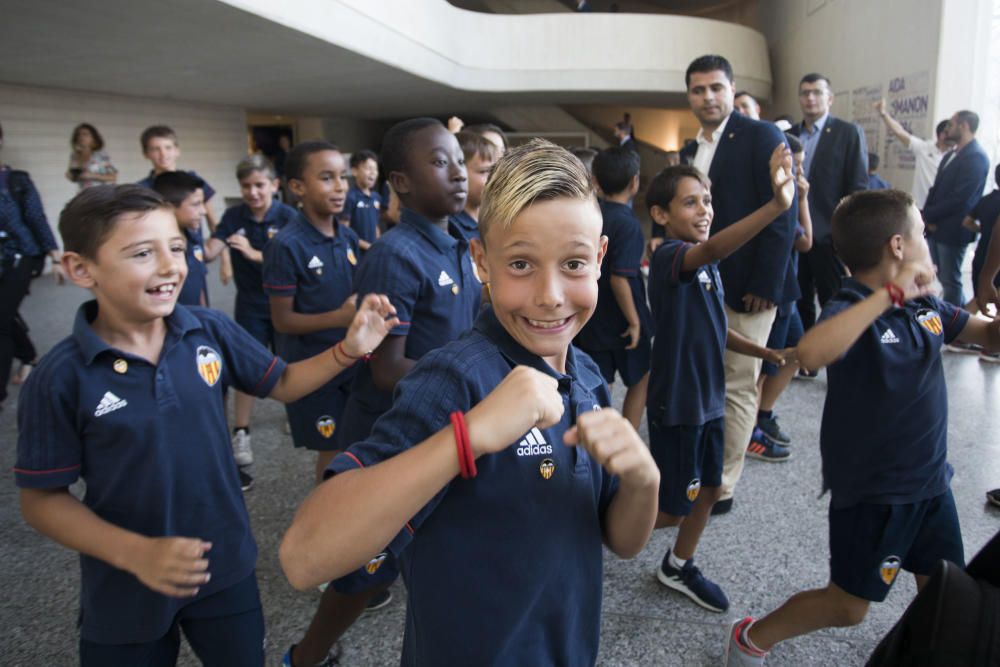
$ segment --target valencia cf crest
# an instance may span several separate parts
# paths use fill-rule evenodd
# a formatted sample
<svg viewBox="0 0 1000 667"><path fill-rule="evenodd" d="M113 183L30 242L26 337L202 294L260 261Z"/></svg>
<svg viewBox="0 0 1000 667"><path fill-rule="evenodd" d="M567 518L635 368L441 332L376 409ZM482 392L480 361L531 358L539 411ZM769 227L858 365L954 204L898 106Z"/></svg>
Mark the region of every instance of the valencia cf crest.
<svg viewBox="0 0 1000 667"><path fill-rule="evenodd" d="M218 381L221 375L221 358L217 352L208 346L198 346L196 353L198 373L208 386L214 386Z"/></svg>
<svg viewBox="0 0 1000 667"><path fill-rule="evenodd" d="M346 252L347 259L352 266L355 266L357 263L357 259L352 249L348 248Z"/></svg>
<svg viewBox="0 0 1000 667"><path fill-rule="evenodd" d="M916 319L919 324L934 335L943 335L943 325L940 315L937 311L930 309L920 309L916 315Z"/></svg>
<svg viewBox="0 0 1000 667"><path fill-rule="evenodd" d="M273 225L269 225L266 231L267 236L268 240L273 239L279 231L278 227Z"/></svg>
<svg viewBox="0 0 1000 667"><path fill-rule="evenodd" d="M324 438L328 439L333 436L336 426L335 421L332 417L325 415L316 420L316 426L317 430Z"/></svg>
<svg viewBox="0 0 1000 667"><path fill-rule="evenodd" d="M882 581L887 585L891 585L896 577L900 569L900 559L895 556L890 556L883 560L879 567L879 575Z"/></svg>
<svg viewBox="0 0 1000 667"><path fill-rule="evenodd" d="M365 566L366 572L370 575L374 575L379 569L387 557L387 553L382 552L370 560Z"/></svg>
<svg viewBox="0 0 1000 667"><path fill-rule="evenodd" d="M686 494L687 498L690 502L694 502L697 498L700 492L701 482L699 478L695 478L690 481L686 489Z"/></svg>
<svg viewBox="0 0 1000 667"><path fill-rule="evenodd" d="M453 284L451 288L451 290L454 295L458 295L460 290L457 284Z"/></svg>
<svg viewBox="0 0 1000 667"><path fill-rule="evenodd" d="M204 263L204 254L203 249L200 245L193 248L193 255L196 260L201 263Z"/></svg>
<svg viewBox="0 0 1000 667"><path fill-rule="evenodd" d="M542 477L547 480L553 476L555 468L554 461L550 458L546 458L540 463L539 471Z"/></svg>

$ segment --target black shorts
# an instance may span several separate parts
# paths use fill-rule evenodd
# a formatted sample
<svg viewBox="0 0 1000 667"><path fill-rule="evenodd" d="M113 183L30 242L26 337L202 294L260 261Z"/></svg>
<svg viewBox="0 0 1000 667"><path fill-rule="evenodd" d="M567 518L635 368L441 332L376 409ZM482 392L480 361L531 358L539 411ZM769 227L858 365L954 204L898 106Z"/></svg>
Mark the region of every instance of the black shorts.
<svg viewBox="0 0 1000 667"><path fill-rule="evenodd" d="M636 348L629 350L622 348L613 350L597 351L584 350L597 364L604 379L609 385L614 383L616 372L620 375L626 386L630 387L636 384L650 371L651 361L651 345L649 339L643 335L640 339Z"/></svg>
<svg viewBox="0 0 1000 667"><path fill-rule="evenodd" d="M688 516L702 487L719 487L722 479L724 444L724 418L718 418L701 425L661 426L656 419L649 420L650 449L661 475L659 494L659 508L661 512L676 516Z"/></svg>
<svg viewBox="0 0 1000 667"><path fill-rule="evenodd" d="M846 508L829 510L829 528L831 581L849 594L874 602L884 601L900 569L919 575L931 575L938 561L944 559L964 567L964 551L958 518L952 493L948 491L936 497L911 504L858 504Z"/></svg>

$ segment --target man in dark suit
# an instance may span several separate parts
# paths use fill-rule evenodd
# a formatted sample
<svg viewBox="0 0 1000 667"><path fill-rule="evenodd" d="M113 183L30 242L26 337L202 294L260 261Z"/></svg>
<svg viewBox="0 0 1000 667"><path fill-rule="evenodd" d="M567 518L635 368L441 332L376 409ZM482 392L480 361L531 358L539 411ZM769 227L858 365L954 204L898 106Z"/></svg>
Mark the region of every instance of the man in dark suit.
<svg viewBox="0 0 1000 667"><path fill-rule="evenodd" d="M938 270L938 277L944 289L944 300L960 307L965 305L961 281L961 267L967 247L977 235L963 226L962 221L983 194L989 170L989 158L975 138L980 119L976 113L964 110L955 113L948 122L948 139L956 142L956 146L944 155L922 211L926 227L931 257Z"/></svg>
<svg viewBox="0 0 1000 667"><path fill-rule="evenodd" d="M710 55L698 58L689 65L686 76L689 104L701 126L696 142L685 146L681 153L682 161L692 164L710 177L713 211L712 234L717 233L758 209L773 197L769 169L769 158L777 145L786 143L783 133L773 124L754 120L734 111L733 71L728 61L720 56ZM730 327L760 345L765 345L776 313L775 304L795 300L798 288L789 269L789 260L798 210L794 203L792 208L773 222L754 238L719 264L725 295L726 313ZM731 508L733 491L742 471L745 453L756 421L758 396L756 382L761 369L761 360L727 351L725 358L726 388L724 465L721 497L715 514ZM788 450L776 444L769 460L780 461L788 458Z"/></svg>
<svg viewBox="0 0 1000 667"><path fill-rule="evenodd" d="M861 129L855 125L832 116L829 111L834 99L829 80L821 74L811 73L803 77L799 85L799 100L804 120L789 131L800 138L805 148L804 168L810 185L808 200L813 224L814 241L812 249L803 255L800 261L798 276L802 295L798 305L804 327L808 329L815 323L817 314L814 299L818 296L820 308L839 288L844 269L835 254L832 242L830 221L834 210L841 199L852 192L867 189L868 175L866 140Z"/></svg>

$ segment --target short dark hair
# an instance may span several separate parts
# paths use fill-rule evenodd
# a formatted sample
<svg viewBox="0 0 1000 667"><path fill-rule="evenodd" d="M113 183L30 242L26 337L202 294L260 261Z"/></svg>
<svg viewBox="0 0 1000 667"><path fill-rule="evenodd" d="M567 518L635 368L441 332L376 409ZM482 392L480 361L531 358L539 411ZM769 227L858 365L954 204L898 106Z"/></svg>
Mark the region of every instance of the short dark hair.
<svg viewBox="0 0 1000 667"><path fill-rule="evenodd" d="M428 117L421 117L402 121L391 127L386 133L383 138L380 156L386 179L394 172L405 172L407 167L407 158L413 135L425 129L432 127L445 127L439 120Z"/></svg>
<svg viewBox="0 0 1000 667"><path fill-rule="evenodd" d="M378 162L378 157L371 149L362 149L352 153L349 163L350 168L354 168L362 164L368 160Z"/></svg>
<svg viewBox="0 0 1000 667"><path fill-rule="evenodd" d="M237 181L241 181L256 172L261 172L265 174L268 179L272 180L276 178L276 172L272 163L262 154L256 153L248 156L242 160L237 164L235 175L236 175Z"/></svg>
<svg viewBox="0 0 1000 667"><path fill-rule="evenodd" d="M747 96L754 100L754 101L759 103L754 95L749 92L745 90L742 90L735 93L734 98L735 99L742 96Z"/></svg>
<svg viewBox="0 0 1000 667"><path fill-rule="evenodd" d="M94 143L93 150L99 150L103 149L105 144L102 136L96 128L95 126L89 123L79 123L74 129L71 135L71 147L75 148L78 135L81 130L88 130L94 139Z"/></svg>
<svg viewBox="0 0 1000 667"><path fill-rule="evenodd" d="M591 169L595 179L604 194L609 196L619 194L627 188L632 180L640 172L640 160L638 154L630 148L623 146L616 146L601 151L595 156Z"/></svg>
<svg viewBox="0 0 1000 667"><path fill-rule="evenodd" d="M168 138L173 140L175 144L179 145L178 137L174 130L168 126L164 125L155 125L146 128L142 133L140 139L143 152L145 153L149 142L155 138Z"/></svg>
<svg viewBox="0 0 1000 667"><path fill-rule="evenodd" d="M942 134L946 132L948 125L950 119L946 119L939 122L936 127L935 134L936 138Z"/></svg>
<svg viewBox="0 0 1000 667"><path fill-rule="evenodd" d="M972 134L977 132L980 120L978 114L969 110L961 110L956 113L958 122L963 122L967 124Z"/></svg>
<svg viewBox="0 0 1000 667"><path fill-rule="evenodd" d="M690 78L693 73L705 73L715 71L722 71L731 83L735 80L732 67L728 60L722 56L709 54L701 56L692 61L687 68L685 75L685 83L686 89L690 84Z"/></svg>
<svg viewBox="0 0 1000 667"><path fill-rule="evenodd" d="M708 190L712 186L707 176L692 165L681 164L667 167L658 173L649 184L646 194L647 209L651 212L655 205L667 211L671 202L676 195L679 183L685 178L694 178L703 184Z"/></svg>
<svg viewBox="0 0 1000 667"><path fill-rule="evenodd" d="M504 149L507 149L509 146L507 137L504 131L498 126L492 123L481 123L464 127L464 130L482 135L487 132L496 133L501 139Z"/></svg>
<svg viewBox="0 0 1000 667"><path fill-rule="evenodd" d="M58 226L65 250L76 253L88 259L96 259L98 250L112 233L119 219L124 215L135 213L147 213L155 210L168 208L167 202L157 193L145 187L133 184L106 185L84 189L69 201L60 214Z"/></svg>
<svg viewBox="0 0 1000 667"><path fill-rule="evenodd" d="M205 188L205 182L200 178L184 171L174 171L159 174L153 181L153 188L162 198L173 206L180 206L194 191Z"/></svg>
<svg viewBox="0 0 1000 667"><path fill-rule="evenodd" d="M785 137L790 149L793 154L797 154L804 151L804 146L800 139L796 136L788 132L785 132Z"/></svg>
<svg viewBox="0 0 1000 667"><path fill-rule="evenodd" d="M915 203L912 196L905 192L893 189L857 191L841 200L834 212L831 221L833 242L837 253L852 272L872 268L881 263L884 245L895 235L907 235L908 231L909 208Z"/></svg>
<svg viewBox="0 0 1000 667"><path fill-rule="evenodd" d="M1000 185L1000 164L998 164L995 168L994 174L994 178L995 182L999 187Z"/></svg>
<svg viewBox="0 0 1000 667"><path fill-rule="evenodd" d="M317 140L302 142L294 146L286 155L285 168L285 177L289 180L295 179L301 181L307 164L310 157L317 153L328 151L334 151L339 152L339 148L330 142Z"/></svg>
<svg viewBox="0 0 1000 667"><path fill-rule="evenodd" d="M813 72L814 73L809 73L803 76L799 83L800 88L803 83L814 83L818 81L822 81L826 82L828 88L832 89L832 85L830 79L824 75L819 73Z"/></svg>
<svg viewBox="0 0 1000 667"><path fill-rule="evenodd" d="M868 161L869 171L873 172L877 170L880 164L880 159L878 153L868 152Z"/></svg>
<svg viewBox="0 0 1000 667"><path fill-rule="evenodd" d="M468 131L463 129L455 135L465 158L468 161L477 156L482 159L491 162L495 162L499 157L500 152L496 145L478 133Z"/></svg>

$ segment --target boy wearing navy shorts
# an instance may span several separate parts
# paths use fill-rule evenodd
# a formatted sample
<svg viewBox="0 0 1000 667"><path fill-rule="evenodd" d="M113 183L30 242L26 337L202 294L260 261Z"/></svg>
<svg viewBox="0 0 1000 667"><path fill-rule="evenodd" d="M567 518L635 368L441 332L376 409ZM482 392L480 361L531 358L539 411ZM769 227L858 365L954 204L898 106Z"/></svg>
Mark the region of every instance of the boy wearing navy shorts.
<svg viewBox="0 0 1000 667"><path fill-rule="evenodd" d="M184 171L173 171L160 174L154 179L152 188L171 205L178 223L184 234L186 242L185 255L188 267L188 273L176 302L186 306L209 306L209 299L207 289L207 262L212 261L219 254L219 248L210 253L204 243L201 228L201 224L206 212L204 194L205 183L198 177Z"/></svg>
<svg viewBox="0 0 1000 667"><path fill-rule="evenodd" d="M830 491L830 582L823 588L797 593L776 610L757 621L749 617L735 622L728 636L728 665L763 665L767 651L780 641L826 628L858 625L866 616L870 603L883 601L901 569L913 572L920 590L941 558L964 566L963 543L950 483L953 471L947 460L947 393L940 354L943 346L955 339L1000 352L1000 321L985 322L929 293L935 278L920 213L909 194L897 190L859 191L841 201L832 218L833 242L852 275L824 307L821 321L807 332L797 348L801 364L812 369L827 366L828 388L820 435L824 491Z"/></svg>
<svg viewBox="0 0 1000 667"><path fill-rule="evenodd" d="M262 271L263 291L269 298L270 312L275 330L281 334L281 354L292 361L309 357L341 340L356 311L352 283L360 252L357 235L337 219L343 208L347 191L347 163L336 146L324 141L298 143L287 156L285 170L288 187L301 202L301 213L284 226L265 246ZM337 430L347 401L352 373L344 373L300 401L285 406L294 446L316 451L315 478L319 482L323 470L338 450Z"/></svg>
<svg viewBox="0 0 1000 667"><path fill-rule="evenodd" d="M18 414L19 436L15 476L25 520L40 533L81 554L80 664L84 666L133 665L160 667L176 664L181 630L202 662L212 666L264 665L264 628L255 573L256 547L229 446L223 398L225 385L283 401L294 400L328 381L381 339L395 321L388 301L375 295L362 307L345 341L338 348L288 366L220 312L175 304L187 271L184 255L185 238L165 200L144 187L125 185L85 189L64 208L59 225L66 251L61 262L72 282L93 292L95 299L80 306L72 333L43 358L22 389ZM88 489L82 502L69 493L68 487L82 476Z"/></svg>
<svg viewBox="0 0 1000 667"><path fill-rule="evenodd" d="M352 153L350 157L350 167L354 180L354 186L350 188L345 205L340 217L346 222L358 237L361 250L366 251L380 236L379 224L383 200L375 188L378 177L378 159L373 151L365 149Z"/></svg>
<svg viewBox="0 0 1000 667"><path fill-rule="evenodd" d="M464 130L455 134L463 153L468 177L468 194L463 210L453 217L469 241L479 238L478 221L484 187L492 169L501 152L494 143L477 133Z"/></svg>
<svg viewBox="0 0 1000 667"><path fill-rule="evenodd" d="M702 575L693 557L712 508L719 497L723 465L725 392L724 353L726 349L782 364L786 354L763 348L728 327L717 263L741 247L789 208L794 196L791 155L782 144L776 147L769 161L774 198L743 219L708 237L713 215L710 184L702 173L688 164L669 167L658 174L649 185L646 197L651 217L666 232L664 241L656 250L651 261L650 298L657 334L654 341L647 411L651 451L661 473L657 527L680 526L675 544L665 554L655 576L664 586L680 592L707 610L724 613L730 603L719 586Z"/></svg>
<svg viewBox="0 0 1000 667"><path fill-rule="evenodd" d="M234 313L234 320L266 347L277 351L274 328L271 320L268 298L263 289L262 265L264 247L286 224L298 216L298 211L274 199L281 186L273 166L262 154L248 156L237 165L236 176L244 203L227 209L207 244L206 251L212 256L231 248L233 273L237 291ZM236 391L234 399L234 422L232 442L234 456L238 466L250 466L253 462L250 434L250 419L254 400L253 396Z"/></svg>
<svg viewBox="0 0 1000 667"><path fill-rule="evenodd" d="M463 208L468 188L463 155L455 137L436 119L420 118L399 122L384 135L381 162L391 185L403 204L399 223L370 248L355 278L354 290L360 297L371 292L388 294L401 321L365 364L360 365L344 415L340 443L345 448L368 437L376 420L391 407L396 383L428 352L452 340L471 327L480 304L481 285L473 270L467 240L451 218ZM323 660L338 637L342 635L365 609L381 608L392 598L388 588L399 574L391 555L334 582L327 588L306 636L288 651L285 662L291 667L316 664Z"/></svg>
<svg viewBox="0 0 1000 667"><path fill-rule="evenodd" d="M281 562L291 582L300 589L349 572L383 550L398 558L408 591L402 665L592 665L597 657L602 597L602 542L622 558L634 557L646 543L655 521L658 474L649 452L630 423L610 407L610 394L595 363L570 343L594 310L597 298L597 274L606 245L589 174L566 150L539 139L501 156L486 187L480 220L481 240L472 242L479 272L490 287L492 306L483 309L472 331L423 357L397 387L393 407L376 425L370 436L333 460L329 472L335 475L317 488L300 509L280 548Z"/></svg>
<svg viewBox="0 0 1000 667"><path fill-rule="evenodd" d="M608 247L598 284L599 295L595 314L581 331L576 342L598 365L606 382L612 385L617 371L627 388L622 409L623 415L638 429L646 401L650 363L650 341L653 332L652 321L646 298L646 289L640 269L645 243L639 220L633 213L630 203L639 190L639 155L630 148L620 146L603 150L595 157L592 167L593 176L603 196L600 205L603 221L603 234L608 240Z"/></svg>

